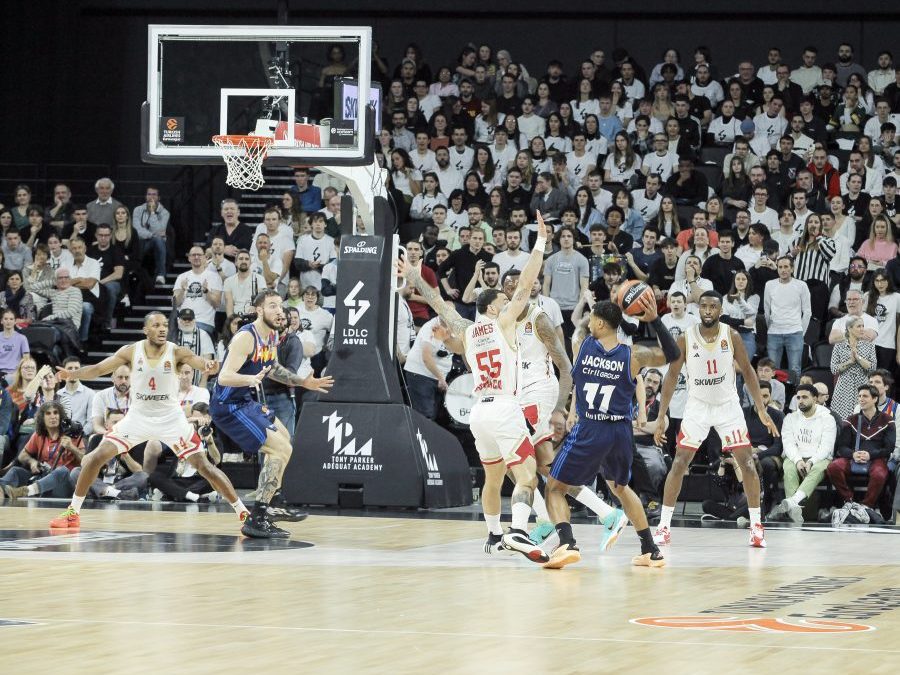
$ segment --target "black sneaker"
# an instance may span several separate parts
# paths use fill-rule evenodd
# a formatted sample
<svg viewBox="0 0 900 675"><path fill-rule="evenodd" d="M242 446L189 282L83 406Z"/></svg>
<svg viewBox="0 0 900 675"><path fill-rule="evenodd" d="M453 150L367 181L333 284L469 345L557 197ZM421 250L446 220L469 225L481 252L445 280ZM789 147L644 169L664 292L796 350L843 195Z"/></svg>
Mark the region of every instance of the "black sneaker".
<svg viewBox="0 0 900 675"><path fill-rule="evenodd" d="M260 515L251 513L243 522L241 529L241 533L247 537L258 538L290 538L290 533L274 525L265 514L261 516Z"/></svg>
<svg viewBox="0 0 900 675"><path fill-rule="evenodd" d="M298 508L287 505L274 505L270 504L266 510L267 516L273 521L281 521L298 522L307 518L309 513Z"/></svg>
<svg viewBox="0 0 900 675"><path fill-rule="evenodd" d="M304 520L308 515L307 511L289 505L283 496L282 490L278 489L273 495L267 508L267 512L270 519L274 521L281 521L298 522Z"/></svg>
<svg viewBox="0 0 900 675"><path fill-rule="evenodd" d="M506 552L502 544L502 535L500 535L489 533L488 537L484 545L484 552L488 554L494 554L502 552Z"/></svg>

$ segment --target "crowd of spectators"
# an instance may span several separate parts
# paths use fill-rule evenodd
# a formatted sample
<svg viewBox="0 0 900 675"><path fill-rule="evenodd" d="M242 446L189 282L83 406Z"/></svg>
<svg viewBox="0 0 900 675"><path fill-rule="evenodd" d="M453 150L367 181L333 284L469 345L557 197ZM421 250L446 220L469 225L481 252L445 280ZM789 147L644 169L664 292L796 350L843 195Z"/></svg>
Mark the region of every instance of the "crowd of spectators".
<svg viewBox="0 0 900 675"><path fill-rule="evenodd" d="M855 61L852 45L842 44L829 64L812 45L789 55L773 47L760 66L733 56L718 61L702 46L684 63L676 49L666 49L659 64L639 64L625 49L593 50L567 74L558 60L534 77L506 51L484 45L466 45L452 64L431 68L417 45L410 45L393 73L382 55L373 58L373 77L383 85L384 122L375 145L411 261L423 260L423 277L464 315L474 319L476 297L485 288L505 288L523 266L535 237L534 215L539 210L554 228L541 278L531 292L568 344L589 304L612 296L625 279L639 279L652 287L668 328L678 334L697 321L697 299L707 289L723 294L723 319L740 334L769 394L769 405L784 411L786 432L780 440L761 438L758 456L775 517L792 517L826 475L842 500L853 500L852 481L867 481L866 504L874 507L897 464L891 393L897 371L900 264L897 259L900 95L900 71L885 50L870 71ZM116 303L128 297L130 283L165 283L168 217L157 188L147 188L146 202L131 210L114 199L111 179L96 182L97 200L73 205L67 186L57 186L51 207L33 207L26 185L16 190L13 207L2 210L4 310L0 368L10 373L9 400L21 411L31 405L32 417L15 416L18 429L38 413L54 389L38 373L14 327L41 317L82 342L111 324ZM292 370L321 370L327 361L335 301L342 181L297 167L293 184L255 225L242 222L238 201L227 199L206 239L186 252L190 267L173 282L172 338L199 354L221 356L255 293L265 286L283 293L287 317L282 359ZM398 317L398 351L413 406L434 418L453 368L444 327L412 289L406 288ZM296 399L273 382L279 417L292 430ZM320 87L347 71L342 52L331 49ZM671 438L678 432L678 393L665 422ZM154 274L142 280L130 273L151 256ZM641 340L640 326L626 321L621 339ZM832 441L817 422L826 417L835 424ZM29 454L21 431L9 447ZM103 429L107 414L86 420ZM191 373L191 387L210 385ZM775 500L784 479L785 500Z"/></svg>

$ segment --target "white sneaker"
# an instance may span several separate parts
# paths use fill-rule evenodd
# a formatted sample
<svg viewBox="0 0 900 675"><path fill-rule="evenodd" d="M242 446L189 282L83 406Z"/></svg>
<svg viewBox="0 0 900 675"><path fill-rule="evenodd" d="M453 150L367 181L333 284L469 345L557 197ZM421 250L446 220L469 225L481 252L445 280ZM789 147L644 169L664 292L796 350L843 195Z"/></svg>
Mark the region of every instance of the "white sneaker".
<svg viewBox="0 0 900 675"><path fill-rule="evenodd" d="M164 276L161 275L156 277L155 282L156 286L160 286L165 284L166 280Z"/></svg>

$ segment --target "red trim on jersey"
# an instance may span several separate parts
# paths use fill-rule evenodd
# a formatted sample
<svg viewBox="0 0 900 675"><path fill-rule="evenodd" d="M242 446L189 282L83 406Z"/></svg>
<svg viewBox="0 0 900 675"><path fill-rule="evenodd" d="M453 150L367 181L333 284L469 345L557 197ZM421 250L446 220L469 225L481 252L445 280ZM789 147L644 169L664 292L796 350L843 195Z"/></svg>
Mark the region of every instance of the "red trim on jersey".
<svg viewBox="0 0 900 675"><path fill-rule="evenodd" d="M518 459L507 463L508 468L509 467L515 466L524 462L530 457L535 457L535 452L534 447L529 438L525 438L516 450L514 454L518 456Z"/></svg>
<svg viewBox="0 0 900 675"><path fill-rule="evenodd" d="M482 465L486 466L500 463L504 460L500 457L499 459L488 461L481 460Z"/></svg>
<svg viewBox="0 0 900 675"><path fill-rule="evenodd" d="M190 439L192 446L181 452L175 455L180 459L184 459L189 456L198 452L202 449L201 444L201 439L196 431L196 429Z"/></svg>
<svg viewBox="0 0 900 675"><path fill-rule="evenodd" d="M526 420L534 427L538 424L539 415L538 404L530 404L522 408L522 411Z"/></svg>
<svg viewBox="0 0 900 675"><path fill-rule="evenodd" d="M551 441L553 437L553 433L551 433L533 442L533 446L536 447L546 442Z"/></svg>
<svg viewBox="0 0 900 675"><path fill-rule="evenodd" d="M734 445L728 446L723 446L722 452L732 452L738 449L752 449L752 444L748 442L742 443Z"/></svg>
<svg viewBox="0 0 900 675"><path fill-rule="evenodd" d="M702 443L695 446L688 445L683 442L685 437L683 432L680 429L676 438L676 447L681 448L692 451L697 451Z"/></svg>
<svg viewBox="0 0 900 675"><path fill-rule="evenodd" d="M119 454L129 451L131 446L123 440L116 437L110 434L106 434L104 438L122 447L123 451Z"/></svg>

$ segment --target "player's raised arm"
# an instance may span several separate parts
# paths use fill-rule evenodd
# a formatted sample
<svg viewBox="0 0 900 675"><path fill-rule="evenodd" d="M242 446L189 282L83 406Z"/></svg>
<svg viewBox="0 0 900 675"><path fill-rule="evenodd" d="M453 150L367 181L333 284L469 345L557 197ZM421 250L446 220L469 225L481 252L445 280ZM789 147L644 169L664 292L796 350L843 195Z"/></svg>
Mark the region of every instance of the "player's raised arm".
<svg viewBox="0 0 900 675"><path fill-rule="evenodd" d="M780 436L779 430L768 414L762 400L758 379L756 373L751 364L743 341L739 333L733 329L729 328L730 335L735 361L739 366L758 413L760 421L767 427L774 437Z"/></svg>
<svg viewBox="0 0 900 675"><path fill-rule="evenodd" d="M655 300L651 300L648 296L642 295L639 300L640 305L645 309L638 319L651 325L655 330L660 347L646 347L637 345L632 348L632 368L634 375L642 368L660 366L673 362L683 351L662 322L658 315Z"/></svg>
<svg viewBox="0 0 900 675"><path fill-rule="evenodd" d="M65 382L70 379L81 380L92 380L112 373L119 367L123 365L131 366L133 355L134 345L125 345L114 354L96 364L88 366L84 366L75 370L67 370L61 367L57 366L57 377L61 382Z"/></svg>
<svg viewBox="0 0 900 675"><path fill-rule="evenodd" d="M507 328L515 324L518 317L529 302L532 286L539 276L543 265L548 232L541 213L537 211L536 216L538 226L537 239L526 264L522 269L516 291L499 316L498 321L503 328Z"/></svg>
<svg viewBox="0 0 900 675"><path fill-rule="evenodd" d="M459 338L464 334L466 328L474 322L461 317L453 305L445 302L437 289L430 286L421 276L421 259L418 263L412 264L403 260L397 260L397 270L399 274L406 278L409 283L414 286L427 304L441 317L453 336Z"/></svg>

